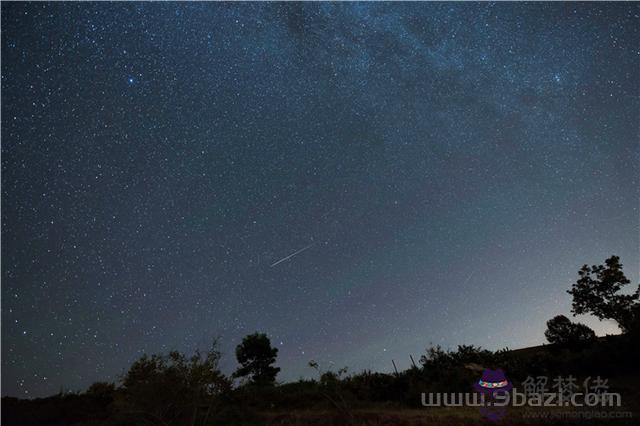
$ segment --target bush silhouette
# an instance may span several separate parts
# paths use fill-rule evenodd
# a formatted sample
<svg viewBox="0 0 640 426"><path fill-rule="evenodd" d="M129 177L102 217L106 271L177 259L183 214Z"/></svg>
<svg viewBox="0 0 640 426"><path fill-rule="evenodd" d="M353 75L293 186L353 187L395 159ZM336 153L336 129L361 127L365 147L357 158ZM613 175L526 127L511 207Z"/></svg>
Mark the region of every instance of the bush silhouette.
<svg viewBox="0 0 640 426"><path fill-rule="evenodd" d="M231 384L218 368L220 354L214 342L211 349L203 355L198 351L189 358L175 350L167 355L144 355L133 364L122 380L123 397L120 409L126 412L160 424L178 423L197 418L199 410L210 411L214 397L229 389Z"/></svg>

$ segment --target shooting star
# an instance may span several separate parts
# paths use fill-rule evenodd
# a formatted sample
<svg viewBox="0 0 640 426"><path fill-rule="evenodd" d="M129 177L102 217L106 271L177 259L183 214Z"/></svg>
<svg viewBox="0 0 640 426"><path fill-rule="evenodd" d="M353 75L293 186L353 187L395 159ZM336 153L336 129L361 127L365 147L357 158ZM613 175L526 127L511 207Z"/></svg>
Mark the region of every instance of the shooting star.
<svg viewBox="0 0 640 426"><path fill-rule="evenodd" d="M316 244L315 242L307 246L277 261L271 265L269 267L273 267L297 255L310 248Z"/></svg>

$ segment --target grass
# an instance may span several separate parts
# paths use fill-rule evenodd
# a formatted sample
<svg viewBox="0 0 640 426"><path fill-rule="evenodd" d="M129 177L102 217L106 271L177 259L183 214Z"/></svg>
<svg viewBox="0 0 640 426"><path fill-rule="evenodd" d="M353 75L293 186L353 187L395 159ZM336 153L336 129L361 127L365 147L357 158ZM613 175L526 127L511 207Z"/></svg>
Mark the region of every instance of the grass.
<svg viewBox="0 0 640 426"><path fill-rule="evenodd" d="M497 421L491 421L484 418L477 407L432 407L421 409L390 409L386 408L378 409L361 409L353 410L351 418L347 418L332 411L304 410L297 410L289 412L269 412L261 414L265 425L341 425L453 425L468 426L475 425L528 425L533 426L550 424L555 425L606 424L625 426L638 424L638 412L631 412L632 418L615 418L607 419L583 417L576 415L580 410L568 409L563 407L539 409L516 407L507 407L505 417ZM581 412L590 413L589 409Z"/></svg>

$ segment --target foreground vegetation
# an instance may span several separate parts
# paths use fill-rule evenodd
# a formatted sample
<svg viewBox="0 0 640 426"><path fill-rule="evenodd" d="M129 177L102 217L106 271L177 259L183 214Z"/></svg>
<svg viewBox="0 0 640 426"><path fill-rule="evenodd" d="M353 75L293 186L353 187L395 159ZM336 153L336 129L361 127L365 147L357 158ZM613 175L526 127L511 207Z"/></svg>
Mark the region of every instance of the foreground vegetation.
<svg viewBox="0 0 640 426"><path fill-rule="evenodd" d="M609 390L622 394L623 406L617 410L633 414L632 418L595 419L591 422L621 425L634 423L640 415L640 373L636 355L640 352L640 329L638 325L638 291L633 295L620 295L621 286L629 284L615 255L602 266L585 267L570 291L574 298L574 313L592 313L602 319L613 319L621 325L622 335L599 338L587 327L559 315L549 321L546 336L551 344L522 350L500 350L495 352L472 346L461 345L452 351L437 346L428 348L420 360L420 365L396 374L387 374L365 371L350 374L346 368L331 372L312 360L308 367L317 374L315 379L282 384L275 381L280 368L274 367L278 350L272 347L266 335L257 333L246 337L236 350L239 367L230 378L218 369L220 354L215 343L208 351L187 356L177 352L161 355L144 356L135 362L119 383L95 383L83 393L62 394L34 400L2 398L2 422L11 425L144 425L283 424L480 424L484 421L475 407L438 408L421 406L421 394L431 392L469 392L484 368L502 368L516 387L520 387L527 377L575 376L580 384L585 378L600 376L608 379ZM583 424L584 418L537 418L530 416L530 409L510 408L502 424Z"/></svg>
<svg viewBox="0 0 640 426"><path fill-rule="evenodd" d="M460 346L456 351L445 351L437 347L431 348L424 356L420 367L407 370L395 375L365 371L354 374L326 371L319 373L318 379L271 385L248 383L234 388L224 376L207 374L200 375L215 358L215 354L197 355L190 359L174 354L164 358L156 357L131 369L120 386L97 382L84 393L59 395L33 400L3 399L2 414L4 424L160 425L253 424L421 424L438 417L437 424L475 424L483 421L476 408L421 408L421 392L467 392L479 376L478 366L500 367L507 371L509 379L518 386L529 376L543 375L551 377L573 375L580 381L587 377L599 375L608 378L612 390L623 394L623 409L640 415L640 407L633 405L640 401L639 371L636 358L639 342L627 336L609 336L578 350L549 345L524 350L491 352L471 346ZM522 418L524 409L510 409L507 419L519 424L539 424L542 420ZM611 424L626 424L624 419L615 419ZM148 376L143 381L139 375L144 370ZM559 424L572 423L566 419Z"/></svg>

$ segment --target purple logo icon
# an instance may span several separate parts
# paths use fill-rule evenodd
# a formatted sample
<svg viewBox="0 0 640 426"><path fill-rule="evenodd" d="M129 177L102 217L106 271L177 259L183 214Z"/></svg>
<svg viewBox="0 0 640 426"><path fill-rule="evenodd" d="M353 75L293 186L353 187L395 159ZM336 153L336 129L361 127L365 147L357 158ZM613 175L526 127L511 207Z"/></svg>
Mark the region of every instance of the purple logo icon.
<svg viewBox="0 0 640 426"><path fill-rule="evenodd" d="M513 387L506 377L504 371L500 369L493 370L489 369L485 369L480 380L476 383L474 385L475 390L485 394L493 396L498 393L502 393L510 391Z"/></svg>
<svg viewBox="0 0 640 426"><path fill-rule="evenodd" d="M490 370L492 369L485 369L481 377L473 386L476 391L482 393L484 396L485 405L481 407L480 411L483 416L489 420L496 421L502 419L506 414L506 409L502 406L494 406L496 396L503 396L513 388L502 369Z"/></svg>

